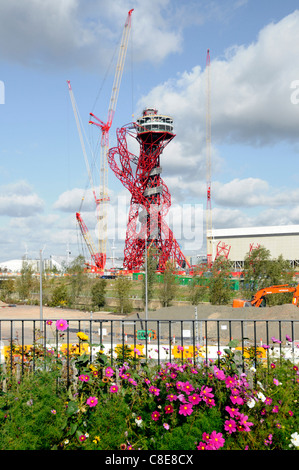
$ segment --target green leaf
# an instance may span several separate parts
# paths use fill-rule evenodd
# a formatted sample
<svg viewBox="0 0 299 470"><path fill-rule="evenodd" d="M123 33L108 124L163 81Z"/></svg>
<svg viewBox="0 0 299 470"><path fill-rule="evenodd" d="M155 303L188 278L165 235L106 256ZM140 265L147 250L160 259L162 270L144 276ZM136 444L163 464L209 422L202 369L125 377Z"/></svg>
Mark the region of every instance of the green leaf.
<svg viewBox="0 0 299 470"><path fill-rule="evenodd" d="M70 433L71 435L75 434L76 431L78 426L77 423L72 423L70 427Z"/></svg>
<svg viewBox="0 0 299 470"><path fill-rule="evenodd" d="M70 416L78 411L78 407L76 402L72 401L68 403L68 406L66 411L67 415L69 415Z"/></svg>

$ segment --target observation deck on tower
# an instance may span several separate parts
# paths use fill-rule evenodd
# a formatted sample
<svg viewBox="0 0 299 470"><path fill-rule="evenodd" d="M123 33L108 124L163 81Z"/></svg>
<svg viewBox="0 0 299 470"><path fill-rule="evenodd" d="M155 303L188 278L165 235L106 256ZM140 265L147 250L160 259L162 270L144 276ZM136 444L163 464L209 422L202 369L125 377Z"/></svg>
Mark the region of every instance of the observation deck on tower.
<svg viewBox="0 0 299 470"><path fill-rule="evenodd" d="M156 140L159 136L157 134L164 134L163 140L174 136L173 131L173 120L171 116L161 115L157 114L157 110L153 108L148 108L143 111L143 116L137 119L136 130L139 138L143 140L147 138L149 132L155 135ZM164 135L168 133L170 135Z"/></svg>

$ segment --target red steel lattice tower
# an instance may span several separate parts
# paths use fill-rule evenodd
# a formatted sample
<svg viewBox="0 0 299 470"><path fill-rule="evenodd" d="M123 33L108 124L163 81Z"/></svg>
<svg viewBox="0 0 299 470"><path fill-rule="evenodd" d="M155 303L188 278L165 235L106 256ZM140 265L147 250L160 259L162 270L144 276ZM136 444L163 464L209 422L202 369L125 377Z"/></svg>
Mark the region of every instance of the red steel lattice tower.
<svg viewBox="0 0 299 470"><path fill-rule="evenodd" d="M108 159L109 166L122 183L131 192L131 199L127 227L124 254L124 267L129 270L138 269L143 265L145 258L145 248L152 247L157 261L157 269L164 272L167 260L171 260L183 268L190 267L165 219L171 204L171 197L168 189L161 176L162 169L160 165L161 154L168 143L174 138L173 127L173 121L171 117L158 114L156 109L148 108L143 111L143 115L138 119L136 123L125 126L117 130L117 137L118 143L117 147L110 149ZM127 137L128 132L136 139L140 146L140 153L138 158L127 150Z"/></svg>

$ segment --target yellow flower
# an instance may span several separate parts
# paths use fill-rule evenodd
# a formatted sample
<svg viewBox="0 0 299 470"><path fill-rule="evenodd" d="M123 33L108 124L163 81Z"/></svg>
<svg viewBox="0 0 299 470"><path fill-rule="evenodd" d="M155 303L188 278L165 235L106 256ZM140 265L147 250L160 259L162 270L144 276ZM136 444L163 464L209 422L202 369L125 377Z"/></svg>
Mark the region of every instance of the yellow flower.
<svg viewBox="0 0 299 470"><path fill-rule="evenodd" d="M89 338L88 337L85 333L81 332L78 332L77 335L77 337L83 341L88 341Z"/></svg>
<svg viewBox="0 0 299 470"><path fill-rule="evenodd" d="M94 441L93 439L93 443L98 444L96 443L100 442L100 440L101 440L99 436L95 436Z"/></svg>

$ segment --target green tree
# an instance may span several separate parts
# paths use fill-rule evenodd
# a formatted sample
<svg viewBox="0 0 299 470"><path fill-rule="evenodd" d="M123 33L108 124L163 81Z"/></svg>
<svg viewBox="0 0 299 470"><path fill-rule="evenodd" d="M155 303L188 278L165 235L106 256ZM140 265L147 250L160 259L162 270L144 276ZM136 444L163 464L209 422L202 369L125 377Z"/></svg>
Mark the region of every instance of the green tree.
<svg viewBox="0 0 299 470"><path fill-rule="evenodd" d="M274 285L287 284L291 284L293 280L294 272L293 268L291 268L289 261L285 260L281 254L277 259L271 259L269 250L262 246L261 246L248 253L244 261L244 293L247 297L249 299L260 289ZM265 300L268 305L273 305L287 303L291 302L292 297L292 293L281 293L283 294L278 294L266 296Z"/></svg>
<svg viewBox="0 0 299 470"><path fill-rule="evenodd" d="M91 291L92 303L93 307L100 308L105 306L105 299L107 280L101 278L96 280L91 289Z"/></svg>
<svg viewBox="0 0 299 470"><path fill-rule="evenodd" d="M14 292L15 292L15 283L14 279L10 279L5 279L1 281L1 289L0 293L1 297L1 300L5 302L9 300Z"/></svg>
<svg viewBox="0 0 299 470"><path fill-rule="evenodd" d="M192 305L198 305L199 302L203 301L203 300L207 293L207 287L203 286L198 283L199 279L195 274L192 278L191 283L189 287L189 299Z"/></svg>
<svg viewBox="0 0 299 470"><path fill-rule="evenodd" d="M251 294L264 287L270 286L272 282L271 281L269 275L270 251L263 246L259 246L247 254L244 260L244 268L243 272L244 276L244 288L245 292L251 293Z"/></svg>
<svg viewBox="0 0 299 470"><path fill-rule="evenodd" d="M229 282L231 270L231 262L224 257L221 256L215 260L212 267L212 277L210 282L209 291L210 303L214 305L224 305L229 303L232 297L232 293L230 287L230 282Z"/></svg>
<svg viewBox="0 0 299 470"><path fill-rule="evenodd" d="M118 307L122 315L123 314L130 313L132 310L132 303L129 298L130 291L132 286L131 280L129 279L125 276L120 276L116 279L115 284L115 288Z"/></svg>
<svg viewBox="0 0 299 470"><path fill-rule="evenodd" d="M174 299L177 287L175 281L174 267L173 263L167 261L166 266L163 275L163 283L159 285L158 290L158 296L164 308L171 305L171 301Z"/></svg>
<svg viewBox="0 0 299 470"><path fill-rule="evenodd" d="M37 283L35 279L34 278L34 272L31 265L28 262L24 261L22 266L21 273L20 277L17 278L16 283L16 290L21 300L29 299L32 291L35 286L37 287Z"/></svg>
<svg viewBox="0 0 299 470"><path fill-rule="evenodd" d="M75 304L77 299L82 292L85 284L87 280L87 276L85 272L85 259L82 255L78 255L73 261L70 265L67 270L68 274L70 274L70 302Z"/></svg>
<svg viewBox="0 0 299 470"><path fill-rule="evenodd" d="M66 306L69 302L69 297L67 287L65 284L62 284L57 286L53 289L52 298L50 302L50 306L52 307L61 306Z"/></svg>

